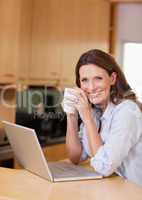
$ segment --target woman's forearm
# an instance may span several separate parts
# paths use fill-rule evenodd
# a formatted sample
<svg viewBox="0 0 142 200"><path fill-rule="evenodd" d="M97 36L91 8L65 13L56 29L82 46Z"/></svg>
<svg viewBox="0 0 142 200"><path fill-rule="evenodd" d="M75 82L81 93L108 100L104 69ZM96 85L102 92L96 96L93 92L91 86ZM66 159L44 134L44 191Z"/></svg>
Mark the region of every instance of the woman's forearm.
<svg viewBox="0 0 142 200"><path fill-rule="evenodd" d="M102 141L99 133L98 132L96 125L96 123L91 115L88 115L84 121L84 122L87 132L88 143L90 148L91 154L91 156L95 156L96 153L100 146L102 146L103 142Z"/></svg>
<svg viewBox="0 0 142 200"><path fill-rule="evenodd" d="M66 145L68 154L71 161L76 164L80 161L81 152L82 150L80 141L77 132L78 134L78 121L77 116L76 116L72 114L68 114L67 117L67 126L66 141Z"/></svg>

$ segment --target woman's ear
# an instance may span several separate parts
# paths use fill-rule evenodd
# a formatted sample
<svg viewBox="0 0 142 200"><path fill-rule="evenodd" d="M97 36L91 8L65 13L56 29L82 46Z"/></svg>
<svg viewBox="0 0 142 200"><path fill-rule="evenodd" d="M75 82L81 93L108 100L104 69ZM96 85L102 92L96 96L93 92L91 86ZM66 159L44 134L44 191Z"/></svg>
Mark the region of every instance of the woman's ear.
<svg viewBox="0 0 142 200"><path fill-rule="evenodd" d="M117 77L117 73L115 72L114 71L111 75L111 85L114 85L116 81Z"/></svg>

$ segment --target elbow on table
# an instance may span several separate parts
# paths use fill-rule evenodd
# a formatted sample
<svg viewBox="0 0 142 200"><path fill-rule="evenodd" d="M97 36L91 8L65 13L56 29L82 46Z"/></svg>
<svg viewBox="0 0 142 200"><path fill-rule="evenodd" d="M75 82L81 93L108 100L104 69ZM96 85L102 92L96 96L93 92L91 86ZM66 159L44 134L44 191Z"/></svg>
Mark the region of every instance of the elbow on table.
<svg viewBox="0 0 142 200"><path fill-rule="evenodd" d="M105 177L107 177L111 175L116 171L116 167L110 164L108 164L101 162L91 162L91 166L95 169L95 171L99 173Z"/></svg>
<svg viewBox="0 0 142 200"><path fill-rule="evenodd" d="M81 151L81 149L79 148L67 148L68 157L70 161L74 164L76 164L76 165L80 163Z"/></svg>
<svg viewBox="0 0 142 200"><path fill-rule="evenodd" d="M76 165L79 164L80 160L80 156L79 155L69 154L68 156L70 161L74 164Z"/></svg>

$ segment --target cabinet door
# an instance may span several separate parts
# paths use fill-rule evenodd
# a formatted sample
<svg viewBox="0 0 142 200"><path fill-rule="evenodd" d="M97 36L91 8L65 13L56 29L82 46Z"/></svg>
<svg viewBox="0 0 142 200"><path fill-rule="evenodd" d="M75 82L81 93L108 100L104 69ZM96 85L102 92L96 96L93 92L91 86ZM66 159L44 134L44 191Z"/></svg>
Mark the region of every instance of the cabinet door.
<svg viewBox="0 0 142 200"><path fill-rule="evenodd" d="M56 161L60 160L67 159L68 156L67 155L65 144L55 144L57 145L47 146L47 147L43 149L44 154L47 159L47 160L52 161Z"/></svg>
<svg viewBox="0 0 142 200"><path fill-rule="evenodd" d="M33 5L33 3L32 5L33 0L21 0L21 6L20 23L20 28L19 45L19 63L17 75L18 75L18 79L23 80L27 80L29 75L29 68L31 60L31 39L32 23Z"/></svg>
<svg viewBox="0 0 142 200"><path fill-rule="evenodd" d="M59 21L60 21L60 1L56 0L48 0L50 1L42 0L41 1L35 0L34 3L33 19L32 30L32 50L31 65L29 71L29 78L35 80L33 79L42 80L55 81L59 79L59 76L61 64L60 59L61 61L61 44L60 35L61 37Z"/></svg>
<svg viewBox="0 0 142 200"><path fill-rule="evenodd" d="M1 0L0 3L0 83L11 83L15 81L18 64L18 56L19 48L18 44L19 40L19 34L20 14L20 1L18 0Z"/></svg>
<svg viewBox="0 0 142 200"><path fill-rule="evenodd" d="M73 1L68 1L64 3L63 7L64 7L62 14L63 35L62 50L62 65L61 63L62 68L61 75L62 85L67 87L68 86L73 86L75 83L74 79L75 77L75 67L79 58L81 54L90 49L98 48L108 52L109 48L109 37L110 15L110 4L108 1L100 0L81 0L75 1L77 0L71 0Z"/></svg>
<svg viewBox="0 0 142 200"><path fill-rule="evenodd" d="M101 0L74 0L70 1L62 0L39 0L41 1L35 0L34 3L33 17L32 28L32 48L31 63L29 71L29 77L30 79L59 81L61 86L72 86L74 83L74 69L77 61L80 55L85 51L92 48L99 48L108 51L109 47L109 27L110 5L109 1Z"/></svg>

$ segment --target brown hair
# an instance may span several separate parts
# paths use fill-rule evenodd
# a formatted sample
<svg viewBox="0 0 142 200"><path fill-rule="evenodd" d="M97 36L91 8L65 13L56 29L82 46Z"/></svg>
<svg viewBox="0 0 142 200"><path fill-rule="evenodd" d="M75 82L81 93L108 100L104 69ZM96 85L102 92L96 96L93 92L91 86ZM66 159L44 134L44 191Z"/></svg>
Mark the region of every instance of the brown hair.
<svg viewBox="0 0 142 200"><path fill-rule="evenodd" d="M138 103L137 100L135 93L132 90L126 79L124 74L115 60L110 54L108 54L101 50L95 49L91 50L90 50L81 55L78 62L76 66L75 72L76 76L76 84L79 88L80 86L80 78L79 73L80 67L84 65L91 64L97 65L97 66L106 70L109 75L110 76L114 71L117 75L117 76L115 84L111 87L110 96L111 101L115 104L121 103L120 102L124 99L130 99Z"/></svg>

